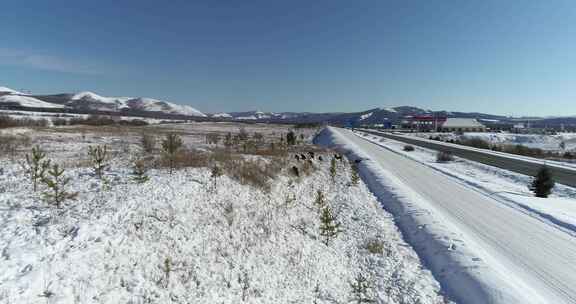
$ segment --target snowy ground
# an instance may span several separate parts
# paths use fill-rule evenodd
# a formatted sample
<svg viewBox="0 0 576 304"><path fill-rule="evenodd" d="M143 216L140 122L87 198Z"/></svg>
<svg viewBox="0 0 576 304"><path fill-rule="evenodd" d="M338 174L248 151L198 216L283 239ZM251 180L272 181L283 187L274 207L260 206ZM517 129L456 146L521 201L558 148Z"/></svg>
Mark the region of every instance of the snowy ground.
<svg viewBox="0 0 576 304"><path fill-rule="evenodd" d="M351 286L360 273L369 279L367 294L379 303L444 303L439 286L428 270L424 269L414 251L403 241L391 215L384 211L364 183L350 185L350 164L338 161L338 173L333 183L329 175L329 154L323 154L324 161L315 160L309 175L293 176L290 171L291 166L305 166L292 157L280 159L255 156L263 163L276 162L282 166L278 176L270 181L270 192L248 185L226 175L218 178L216 190L211 190L210 170L206 168L183 168L170 175L162 168L149 171L150 181L138 185L131 180L130 159L141 151L137 143L141 131L132 129L122 134L114 129L92 129L60 128L55 131L19 129L7 132L31 137L33 144L40 144L48 150L48 157L67 166L66 175L73 178L69 189L78 193L78 197L65 203L61 209L49 206L41 197L44 187L34 193L18 162L23 156L0 157L0 303L334 303L348 303L354 299ZM313 204L317 190L323 190L343 230L327 247L319 236L319 208ZM105 143L115 150L110 169L105 172L105 181L98 179L84 163L87 145ZM208 132L238 130L239 125L168 125L167 130L179 129L188 146L205 150L211 146L202 143L200 134ZM268 140L286 130L275 126L253 125L260 131L268 130ZM317 148L302 145L302 152ZM311 129L304 138L315 134Z"/></svg>
<svg viewBox="0 0 576 304"><path fill-rule="evenodd" d="M556 185L551 196L547 199L535 198L529 190L528 186L532 180L532 177L471 161L459 158L452 162L440 163L436 161L436 151L418 147L414 151L408 152L402 150L406 144L393 140L358 132L360 136L398 153L431 167L460 181L464 184L500 200L504 203L512 203L514 207L521 208L524 212L529 212L545 221L549 221L571 231L576 235L576 189L559 184Z"/></svg>
<svg viewBox="0 0 576 304"><path fill-rule="evenodd" d="M445 140L459 140L473 138L480 138L492 144L498 144L521 145L532 148L537 148L548 151L558 151L556 152L572 151L576 150L576 133L558 133L554 135L540 134L519 134L503 132L501 133L479 132L466 132L465 134L459 135L452 133L414 133L414 135L424 138L434 137L438 136ZM561 148L562 141L564 144L564 148Z"/></svg>
<svg viewBox="0 0 576 304"><path fill-rule="evenodd" d="M318 142L341 150L353 158L361 159L360 172L371 190L377 195L384 207L393 214L404 235L433 273L449 296L462 303L574 303L576 299L576 290L571 283L575 280L576 268L572 262L576 257L576 242L573 231L526 208L520 208L518 203L506 202L468 181L480 179L480 184L491 178L495 179L494 183L505 181L506 177L492 176L486 171L472 179L475 169L460 170L454 167L442 171L422 161L405 156L392 148L382 147L379 141L371 142L357 136L348 130L329 128L320 138ZM574 200L570 198L572 190L558 191L564 198L553 198L549 200L555 204L561 200ZM533 202L544 207L545 201ZM570 208L565 205L562 210L570 212ZM468 180L458 176L468 175ZM512 179L506 182L513 184Z"/></svg>

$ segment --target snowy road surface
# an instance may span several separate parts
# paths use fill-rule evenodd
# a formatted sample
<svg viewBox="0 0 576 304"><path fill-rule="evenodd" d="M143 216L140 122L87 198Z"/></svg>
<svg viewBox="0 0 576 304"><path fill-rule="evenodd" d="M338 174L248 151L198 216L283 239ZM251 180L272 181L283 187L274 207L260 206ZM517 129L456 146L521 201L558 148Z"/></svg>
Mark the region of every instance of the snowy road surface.
<svg viewBox="0 0 576 304"><path fill-rule="evenodd" d="M341 130L339 132L353 143L384 169L395 175L415 192L431 203L442 216L456 224L465 235L475 240L493 260L501 264L496 267L506 277L510 277L512 285L525 284L549 303L576 303L576 239L550 225L544 223L504 205L493 199L471 189L444 175L416 162L358 137L349 131ZM534 302L541 303L541 299Z"/></svg>

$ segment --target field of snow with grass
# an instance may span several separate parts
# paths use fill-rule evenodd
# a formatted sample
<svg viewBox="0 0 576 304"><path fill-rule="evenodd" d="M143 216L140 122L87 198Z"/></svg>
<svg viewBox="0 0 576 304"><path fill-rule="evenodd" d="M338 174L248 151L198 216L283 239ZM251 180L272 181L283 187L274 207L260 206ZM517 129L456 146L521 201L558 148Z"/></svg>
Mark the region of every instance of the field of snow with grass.
<svg viewBox="0 0 576 304"><path fill-rule="evenodd" d="M17 146L2 152L0 160L0 303L356 303L359 299L372 300L376 303L446 303L438 283L423 266L414 251L402 238L391 215L382 209L378 201L362 181L353 184L351 166L346 159L335 163L335 176L330 173L333 152L308 144L317 130L295 130L301 140L296 146L284 147L279 138L289 130L290 126L245 125L243 129L251 136L255 131L264 134L264 141L248 146L249 139L225 148L222 143L206 143L206 135L217 133L223 138L229 132L235 136L242 132L237 124L198 123L139 127L70 127L4 130L0 135L28 139ZM21 163L34 144L42 147L53 162L62 164L71 181L66 190L76 193L77 197L64 201L60 209L52 205L42 195L49 190L41 184L36 192ZM174 173L170 174L158 145L154 151L145 152L140 142L143 134L156 135L158 141L168 133L178 133L184 143ZM105 162L108 166L101 178L95 174L87 153L90 145L107 145L110 150ZM326 208L330 210L339 232L326 243L321 231L321 215ZM138 184L134 179L134 163L136 159L146 160L148 181ZM319 190L325 195L323 203L316 203ZM296 160L295 154L307 156L307 160ZM214 174L214 167L221 168L223 174Z"/></svg>
<svg viewBox="0 0 576 304"><path fill-rule="evenodd" d="M521 134L502 132L495 133L487 132L466 132L461 135L452 133L438 133L431 132L427 133L414 133L414 135L424 138L439 137L445 140L459 140L477 138L484 140L491 144L520 145L532 148L536 148L548 151L571 151L576 150L576 133L539 134ZM563 142L564 148L561 147Z"/></svg>

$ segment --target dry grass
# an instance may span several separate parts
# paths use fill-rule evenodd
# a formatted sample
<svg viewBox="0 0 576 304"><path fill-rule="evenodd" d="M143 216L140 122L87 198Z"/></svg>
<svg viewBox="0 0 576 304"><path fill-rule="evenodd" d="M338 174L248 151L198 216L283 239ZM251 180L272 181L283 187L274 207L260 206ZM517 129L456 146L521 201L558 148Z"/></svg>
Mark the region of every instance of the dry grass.
<svg viewBox="0 0 576 304"><path fill-rule="evenodd" d="M31 144L31 139L28 137L20 135L21 136L7 135L0 135L0 156L4 155L5 156L15 157L18 153L25 149L29 148Z"/></svg>

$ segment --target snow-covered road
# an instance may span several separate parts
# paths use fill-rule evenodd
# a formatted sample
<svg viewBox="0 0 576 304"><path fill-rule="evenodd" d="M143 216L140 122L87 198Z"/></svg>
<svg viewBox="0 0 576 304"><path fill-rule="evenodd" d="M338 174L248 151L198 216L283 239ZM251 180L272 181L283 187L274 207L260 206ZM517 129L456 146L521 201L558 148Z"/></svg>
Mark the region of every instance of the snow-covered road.
<svg viewBox="0 0 576 304"><path fill-rule="evenodd" d="M502 277L509 277L511 285L519 286L523 285L537 294L547 303L576 303L576 239L554 227L511 208L446 176L412 160L363 139L346 130L338 130L341 134L360 149L383 169L395 175L401 182L430 203L441 217L455 224L466 237L475 241L485 252L489 259L487 263L495 268ZM534 303L542 303L542 300L534 299Z"/></svg>

